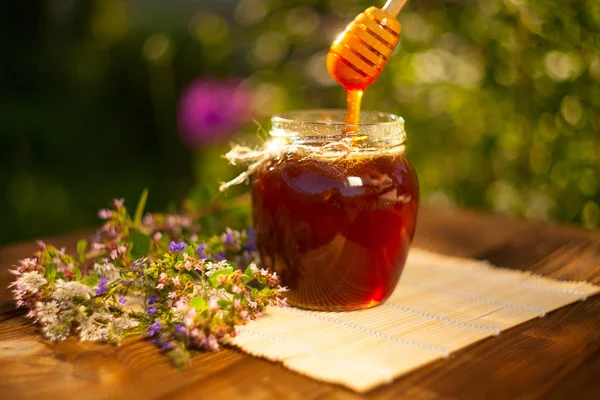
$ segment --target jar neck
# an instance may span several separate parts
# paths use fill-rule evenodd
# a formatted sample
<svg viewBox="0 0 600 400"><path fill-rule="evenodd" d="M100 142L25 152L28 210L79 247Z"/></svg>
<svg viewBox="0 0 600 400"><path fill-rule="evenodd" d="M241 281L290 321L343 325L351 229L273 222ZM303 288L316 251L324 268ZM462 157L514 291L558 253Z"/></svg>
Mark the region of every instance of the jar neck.
<svg viewBox="0 0 600 400"><path fill-rule="evenodd" d="M356 151L367 150L389 149L405 145L406 134L402 117L393 114L370 111L361 111L359 124L348 124L344 122L345 110L328 109L310 110L295 111L278 114L272 117L270 134L272 138L293 145L313 146L317 147L351 139Z"/></svg>

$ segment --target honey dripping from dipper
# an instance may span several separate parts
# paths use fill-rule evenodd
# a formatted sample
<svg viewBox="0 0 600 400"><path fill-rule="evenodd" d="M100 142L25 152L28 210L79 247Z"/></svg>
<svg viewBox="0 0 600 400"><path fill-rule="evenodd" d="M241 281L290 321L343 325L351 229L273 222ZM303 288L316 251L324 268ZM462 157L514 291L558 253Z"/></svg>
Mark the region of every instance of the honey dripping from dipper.
<svg viewBox="0 0 600 400"><path fill-rule="evenodd" d="M375 81L382 71L389 57L398 43L401 26L396 17L408 0L389 0L383 8L371 7L357 16L337 38L330 48L327 59L327 68L330 75L346 90L347 108L345 123L350 124L358 124L360 120L360 109L363 92Z"/></svg>

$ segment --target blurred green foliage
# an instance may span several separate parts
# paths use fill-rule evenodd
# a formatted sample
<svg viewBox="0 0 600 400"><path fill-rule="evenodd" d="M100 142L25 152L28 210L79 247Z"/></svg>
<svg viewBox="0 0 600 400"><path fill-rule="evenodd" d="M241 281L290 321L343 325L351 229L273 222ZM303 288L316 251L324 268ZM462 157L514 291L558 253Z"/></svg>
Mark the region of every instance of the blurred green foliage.
<svg viewBox="0 0 600 400"><path fill-rule="evenodd" d="M0 68L0 179L3 189L0 206L4 212L0 242L9 242L94 225L95 210L106 205L111 197L123 196L133 203L145 186L150 188L149 209L164 209L179 202L196 184L212 186L236 173L218 156L228 148L227 139L201 149L186 149L179 140L176 121L178 95L187 84L201 77L246 79L254 91L253 111L257 120L267 128L269 115L291 109L344 106L344 92L326 73L325 56L330 43L355 15L378 1L354 0L112 0L78 1L41 1L5 2L0 8L2 62ZM600 223L600 3L596 0L453 0L410 0L399 18L403 25L400 44L379 80L365 92L364 108L398 113L406 119L409 155L419 174L424 202L442 206L471 207L526 217L569 221L596 228ZM255 142L256 127L250 124L235 140Z"/></svg>

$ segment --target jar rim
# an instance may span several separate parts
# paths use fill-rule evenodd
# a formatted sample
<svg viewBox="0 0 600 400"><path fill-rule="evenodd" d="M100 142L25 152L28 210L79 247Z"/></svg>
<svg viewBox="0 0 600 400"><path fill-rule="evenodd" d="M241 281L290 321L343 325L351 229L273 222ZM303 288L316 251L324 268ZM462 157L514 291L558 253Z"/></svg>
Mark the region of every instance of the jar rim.
<svg viewBox="0 0 600 400"><path fill-rule="evenodd" d="M360 115L361 122L357 124L348 124L344 122L346 110L342 109L312 109L306 110L290 111L274 115L271 119L271 125L270 136L293 144L308 145L322 145L338 141L342 139L351 139L355 145L357 150L365 149L390 148L404 145L406 137L403 118L394 114L376 111L362 111Z"/></svg>
<svg viewBox="0 0 600 400"><path fill-rule="evenodd" d="M304 124L320 126L336 126L351 127L391 125L404 124L404 119L400 116L391 113L369 110L360 111L361 122L357 124L349 124L343 121L346 110L342 109L309 109L307 110L300 110L288 111L276 114L271 117L271 122L274 123ZM314 114L328 115L336 115L340 120L327 119L321 120L314 120L308 119L308 115L316 115ZM373 121L377 118L381 119L378 121ZM365 118L368 122L365 123Z"/></svg>

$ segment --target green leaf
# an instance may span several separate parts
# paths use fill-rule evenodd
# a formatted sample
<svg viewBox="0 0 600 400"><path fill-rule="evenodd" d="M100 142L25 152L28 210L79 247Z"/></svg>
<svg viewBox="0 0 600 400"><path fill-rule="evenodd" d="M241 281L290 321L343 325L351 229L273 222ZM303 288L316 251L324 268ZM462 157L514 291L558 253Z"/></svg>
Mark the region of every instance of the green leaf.
<svg viewBox="0 0 600 400"><path fill-rule="evenodd" d="M149 189L145 188L142 193L136 207L136 210L134 216L134 224L139 225L137 226L141 225L142 221L143 213L146 205L148 194L148 190Z"/></svg>
<svg viewBox="0 0 600 400"><path fill-rule="evenodd" d="M216 302L218 304L220 309L225 309L231 304L230 301L226 300L220 300Z"/></svg>
<svg viewBox="0 0 600 400"><path fill-rule="evenodd" d="M188 254L190 257L194 257L195 255L194 249L193 247L188 245L186 248L177 255L177 261L183 261L184 259L184 254Z"/></svg>
<svg viewBox="0 0 600 400"><path fill-rule="evenodd" d="M63 272L57 272L56 277L55 275L55 279L58 279L65 280L65 277Z"/></svg>
<svg viewBox="0 0 600 400"><path fill-rule="evenodd" d="M191 257L195 257L195 251L193 247L188 245L184 250L182 253L186 253Z"/></svg>
<svg viewBox="0 0 600 400"><path fill-rule="evenodd" d="M49 283L53 283L55 280L57 272L56 265L52 263L50 263L46 266L45 275L45 276Z"/></svg>
<svg viewBox="0 0 600 400"><path fill-rule="evenodd" d="M99 280L97 276L93 275L89 275L81 279L81 284L82 283L89 286L95 286L98 282Z"/></svg>
<svg viewBox="0 0 600 400"><path fill-rule="evenodd" d="M233 267L229 267L215 272L210 276L209 280L209 284L213 287L218 287L217 283L220 276L231 274L233 271Z"/></svg>
<svg viewBox="0 0 600 400"><path fill-rule="evenodd" d="M131 244L131 248L130 252L131 256L135 259L146 257L149 253L151 249L152 242L151 238L147 235L141 232L137 231L132 231L129 236L127 241Z"/></svg>
<svg viewBox="0 0 600 400"><path fill-rule="evenodd" d="M88 243L87 240L83 239L82 239L77 242L77 252L79 259L80 262L83 262L85 257L85 252L87 248Z"/></svg>
<svg viewBox="0 0 600 400"><path fill-rule="evenodd" d="M76 278L76 280L81 280L82 276L81 270L80 269L76 267L72 267L72 269L71 269L74 274Z"/></svg>
<svg viewBox="0 0 600 400"><path fill-rule="evenodd" d="M208 306L207 300L202 297L195 297L190 300L190 305L196 309L198 311L204 311Z"/></svg>
<svg viewBox="0 0 600 400"><path fill-rule="evenodd" d="M158 242L158 246L162 251L167 252L169 251L169 244L170 240L169 236L165 234L161 238Z"/></svg>
<svg viewBox="0 0 600 400"><path fill-rule="evenodd" d="M250 266L250 265L244 270L243 275L244 275L242 279L244 283L247 283L255 279L254 277L254 273Z"/></svg>

